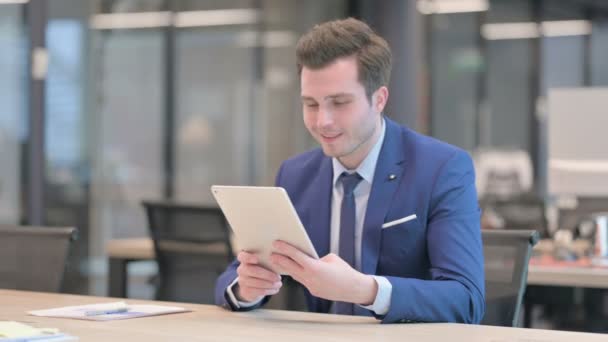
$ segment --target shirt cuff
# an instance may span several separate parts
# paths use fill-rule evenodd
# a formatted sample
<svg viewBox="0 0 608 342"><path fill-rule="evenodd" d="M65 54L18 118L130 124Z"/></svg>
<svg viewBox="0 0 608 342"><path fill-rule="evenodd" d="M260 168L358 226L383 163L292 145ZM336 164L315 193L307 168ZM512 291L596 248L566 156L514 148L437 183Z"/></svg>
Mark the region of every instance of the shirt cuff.
<svg viewBox="0 0 608 342"><path fill-rule="evenodd" d="M381 316L386 315L390 308L391 299L392 291L392 285L387 278L379 276L373 276L378 286L378 290L374 302L370 305L366 306L360 305L362 307L369 310L373 311L376 315Z"/></svg>
<svg viewBox="0 0 608 342"><path fill-rule="evenodd" d="M237 300L237 299L233 291L233 287L238 284L238 277L236 277L234 281L227 287L226 291L230 300L232 305L238 309L243 308L247 308L252 307L259 304L263 299L264 298L263 296L256 300L252 302L245 302Z"/></svg>

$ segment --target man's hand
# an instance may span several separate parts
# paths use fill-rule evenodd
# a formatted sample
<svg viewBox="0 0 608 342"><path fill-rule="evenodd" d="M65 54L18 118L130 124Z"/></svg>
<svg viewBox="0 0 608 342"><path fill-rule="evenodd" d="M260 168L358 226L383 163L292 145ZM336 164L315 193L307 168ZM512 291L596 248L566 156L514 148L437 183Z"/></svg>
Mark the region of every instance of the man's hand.
<svg viewBox="0 0 608 342"><path fill-rule="evenodd" d="M329 300L353 303L364 305L371 305L374 301L378 291L377 284L373 277L358 272L338 256L332 253L318 260L312 258L291 245L283 241L275 241L273 245L276 250L271 256L271 261L280 269L287 273L307 288L312 295Z"/></svg>
<svg viewBox="0 0 608 342"><path fill-rule="evenodd" d="M238 279L238 286L235 286L236 290L234 293L239 301L252 302L258 300L267 295L272 295L277 294L282 285L281 276L258 265L260 264L257 255L241 251L236 258L241 262L237 269Z"/></svg>

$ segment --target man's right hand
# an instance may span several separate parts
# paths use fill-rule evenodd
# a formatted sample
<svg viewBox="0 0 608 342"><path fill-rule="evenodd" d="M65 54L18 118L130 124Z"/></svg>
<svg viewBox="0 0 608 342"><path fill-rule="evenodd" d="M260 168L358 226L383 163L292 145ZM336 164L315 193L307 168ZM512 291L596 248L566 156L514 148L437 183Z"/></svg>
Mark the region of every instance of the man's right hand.
<svg viewBox="0 0 608 342"><path fill-rule="evenodd" d="M239 301L250 302L256 301L265 296L278 293L282 285L281 279L280 275L260 266L258 256L249 252L240 251L237 257L240 263L237 269L238 279L238 285L234 294Z"/></svg>

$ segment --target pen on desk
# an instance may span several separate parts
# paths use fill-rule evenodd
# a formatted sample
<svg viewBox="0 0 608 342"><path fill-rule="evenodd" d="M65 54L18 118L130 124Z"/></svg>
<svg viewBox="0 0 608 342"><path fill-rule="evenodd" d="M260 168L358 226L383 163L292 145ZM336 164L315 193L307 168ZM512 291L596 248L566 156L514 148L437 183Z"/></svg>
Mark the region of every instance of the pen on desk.
<svg viewBox="0 0 608 342"><path fill-rule="evenodd" d="M85 311L85 316L94 316L110 314L114 314L127 312L130 309L126 307L122 307L120 308L109 309L89 310Z"/></svg>

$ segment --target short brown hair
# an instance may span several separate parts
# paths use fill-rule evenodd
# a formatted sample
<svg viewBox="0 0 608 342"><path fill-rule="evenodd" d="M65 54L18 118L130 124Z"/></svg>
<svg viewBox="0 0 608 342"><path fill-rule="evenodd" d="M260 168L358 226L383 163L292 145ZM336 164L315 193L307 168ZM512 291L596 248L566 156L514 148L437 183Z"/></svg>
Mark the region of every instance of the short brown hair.
<svg viewBox="0 0 608 342"><path fill-rule="evenodd" d="M301 74L302 68L320 69L340 58L356 56L358 66L358 78L365 89L369 100L371 96L380 86L387 86L390 78L391 66L391 52L388 43L371 29L365 22L352 18L347 19L330 21L315 26L299 39L296 48L296 54L298 74Z"/></svg>

